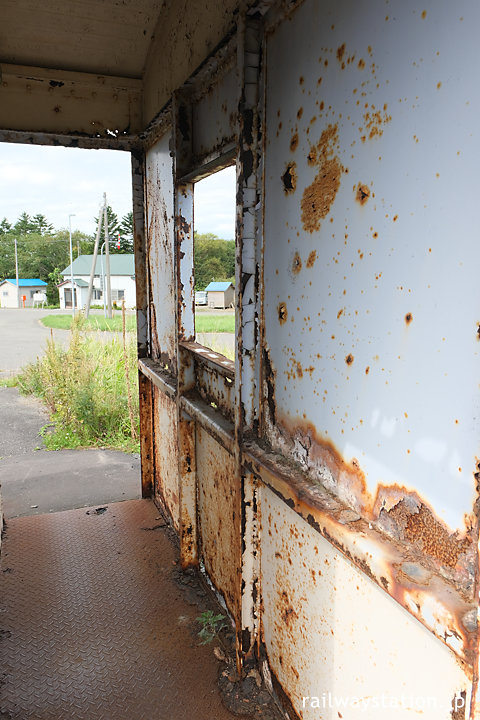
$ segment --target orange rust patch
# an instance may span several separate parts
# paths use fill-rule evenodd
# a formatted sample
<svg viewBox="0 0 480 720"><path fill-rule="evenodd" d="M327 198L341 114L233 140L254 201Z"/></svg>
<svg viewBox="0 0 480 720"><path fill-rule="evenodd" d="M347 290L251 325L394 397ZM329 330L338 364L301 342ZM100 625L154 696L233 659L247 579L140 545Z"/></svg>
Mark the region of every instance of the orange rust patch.
<svg viewBox="0 0 480 720"><path fill-rule="evenodd" d="M309 255L306 264L307 268L312 268L314 265L317 257L317 253L315 249L309 253Z"/></svg>
<svg viewBox="0 0 480 720"><path fill-rule="evenodd" d="M284 324L287 320L288 316L288 313L286 303L283 302L279 304L277 308L278 316L280 324Z"/></svg>
<svg viewBox="0 0 480 720"><path fill-rule="evenodd" d="M336 54L337 60L342 64L343 60L345 53L346 45L344 42L342 45L337 48Z"/></svg>
<svg viewBox="0 0 480 720"><path fill-rule="evenodd" d="M292 162L287 165L285 172L282 177L282 180L285 194L289 194L294 192L296 188L297 179L296 168L296 163Z"/></svg>
<svg viewBox="0 0 480 720"><path fill-rule="evenodd" d="M346 356L345 361L347 365L351 365L352 364L354 360L354 356L350 353Z"/></svg>
<svg viewBox="0 0 480 720"><path fill-rule="evenodd" d="M360 59L358 63L358 68L362 70L365 68L365 63L364 59Z"/></svg>
<svg viewBox="0 0 480 720"><path fill-rule="evenodd" d="M343 313L344 311L343 307L342 309L339 310L337 314L337 319L339 319Z"/></svg>
<svg viewBox="0 0 480 720"><path fill-rule="evenodd" d="M292 271L296 274L297 274L301 271L302 267L302 262L300 256L298 252L296 252L294 256L294 257L292 265Z"/></svg>
<svg viewBox="0 0 480 720"><path fill-rule="evenodd" d="M459 556L467 550L472 542L467 538L460 540L455 533L450 535L446 529L435 517L431 511L424 504L420 504L417 512L412 512L403 499L388 512L389 517L394 519L398 527L403 529L405 537L420 548L425 554L433 558L445 566L454 568L458 564Z"/></svg>
<svg viewBox="0 0 480 720"><path fill-rule="evenodd" d="M367 366L365 370L365 374L367 374L368 375L370 370L370 366Z"/></svg>
<svg viewBox="0 0 480 720"><path fill-rule="evenodd" d="M372 139L376 136L380 137L383 133L383 126L391 121L391 115L387 114L386 109L387 105L384 105L384 110L383 114L379 111L373 111L364 113L363 117L366 130L367 130L369 139Z"/></svg>
<svg viewBox="0 0 480 720"><path fill-rule="evenodd" d="M300 76L299 80L299 84L302 85L304 84L304 77L302 76Z"/></svg>
<svg viewBox="0 0 480 720"><path fill-rule="evenodd" d="M315 147L310 150L307 160L310 164L318 164L319 170L313 182L304 191L301 204L302 212L302 223L305 230L311 233L319 230L322 221L328 214L333 203L339 188L341 175L344 169L338 158L334 153L338 145L338 125L329 125L322 133L319 141Z"/></svg>
<svg viewBox="0 0 480 720"><path fill-rule="evenodd" d="M314 146L310 148L310 151L307 156L307 161L309 165L315 165L317 161L317 148Z"/></svg>
<svg viewBox="0 0 480 720"><path fill-rule="evenodd" d="M407 325L410 324L413 318L412 313L411 314L410 312L405 315L405 321Z"/></svg>
<svg viewBox="0 0 480 720"><path fill-rule="evenodd" d="M427 11L425 10L423 10L421 16L422 19L425 19L427 14Z"/></svg>
<svg viewBox="0 0 480 720"><path fill-rule="evenodd" d="M295 132L291 139L290 144L290 150L293 152L297 148L299 139L298 136L298 134L299 133Z"/></svg>
<svg viewBox="0 0 480 720"><path fill-rule="evenodd" d="M303 115L303 107L300 107L298 111L297 112L297 118L300 119Z"/></svg>
<svg viewBox="0 0 480 720"><path fill-rule="evenodd" d="M362 206L366 203L371 193L370 188L366 185L359 183L357 187L356 194L356 199Z"/></svg>

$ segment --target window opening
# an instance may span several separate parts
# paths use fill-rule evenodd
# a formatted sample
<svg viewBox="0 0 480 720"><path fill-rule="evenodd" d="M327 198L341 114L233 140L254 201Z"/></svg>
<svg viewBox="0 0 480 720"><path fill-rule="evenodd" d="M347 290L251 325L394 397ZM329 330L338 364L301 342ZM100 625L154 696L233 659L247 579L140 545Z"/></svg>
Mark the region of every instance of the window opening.
<svg viewBox="0 0 480 720"><path fill-rule="evenodd" d="M195 288L195 323L196 341L233 361L235 354L235 213L236 171L233 165L210 175L194 184L194 256Z"/></svg>

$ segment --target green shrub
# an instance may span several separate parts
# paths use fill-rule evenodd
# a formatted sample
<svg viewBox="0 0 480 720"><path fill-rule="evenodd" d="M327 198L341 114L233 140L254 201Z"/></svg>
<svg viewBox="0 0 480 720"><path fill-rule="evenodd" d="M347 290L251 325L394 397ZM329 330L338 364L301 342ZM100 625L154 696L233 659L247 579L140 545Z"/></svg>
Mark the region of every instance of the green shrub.
<svg viewBox="0 0 480 720"><path fill-rule="evenodd" d="M35 395L43 400L51 414L51 424L45 427L43 434L47 449L86 447L106 447L138 452L138 441L132 437L138 437L138 381L135 337L127 339L127 358L130 378L132 383L131 393L135 428L132 433L128 407L128 391L126 378L122 339L103 340L99 335L83 334L84 318L77 316L72 325L69 348L64 348L52 339L48 340L45 354L35 362L26 366L17 377L18 385L22 393Z"/></svg>

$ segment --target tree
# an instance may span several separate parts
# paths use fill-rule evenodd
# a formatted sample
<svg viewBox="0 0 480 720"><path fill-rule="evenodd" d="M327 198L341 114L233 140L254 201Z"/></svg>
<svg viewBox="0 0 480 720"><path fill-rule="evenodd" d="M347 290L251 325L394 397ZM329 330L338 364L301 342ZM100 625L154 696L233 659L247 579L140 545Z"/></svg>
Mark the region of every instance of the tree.
<svg viewBox="0 0 480 720"><path fill-rule="evenodd" d="M47 294L47 301L49 305L53 305L59 303L59 296L58 285L62 282L63 278L61 274L61 270L56 266L48 275Z"/></svg>
<svg viewBox="0 0 480 720"><path fill-rule="evenodd" d="M123 253L134 253L133 228L133 212L131 211L124 216L123 215L120 225L120 249L116 252Z"/></svg>
<svg viewBox="0 0 480 720"><path fill-rule="evenodd" d="M195 284L195 288L198 290L204 289L211 281L219 281L233 278L235 273L235 242L221 239L212 233L202 234L195 233L194 242Z"/></svg>
<svg viewBox="0 0 480 720"><path fill-rule="evenodd" d="M2 235L6 234L10 232L12 228L11 224L7 221L7 218L3 218L3 219L0 223L0 235Z"/></svg>

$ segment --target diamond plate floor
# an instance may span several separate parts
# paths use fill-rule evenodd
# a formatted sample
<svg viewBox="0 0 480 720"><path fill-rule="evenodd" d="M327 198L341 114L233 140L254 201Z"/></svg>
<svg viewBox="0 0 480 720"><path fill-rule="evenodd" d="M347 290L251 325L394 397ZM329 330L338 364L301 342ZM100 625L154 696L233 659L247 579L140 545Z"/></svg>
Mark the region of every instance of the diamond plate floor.
<svg viewBox="0 0 480 720"><path fill-rule="evenodd" d="M2 548L2 571L0 579L0 635L1 641L0 718L14 720L208 720L231 720L234 716L222 706L216 683L217 665L210 646L197 646L194 630L198 608L187 603L184 593L174 581L175 552L163 529L151 529L159 523L157 510L151 501L136 500L110 504L103 514L87 514L84 509L10 520Z"/></svg>

